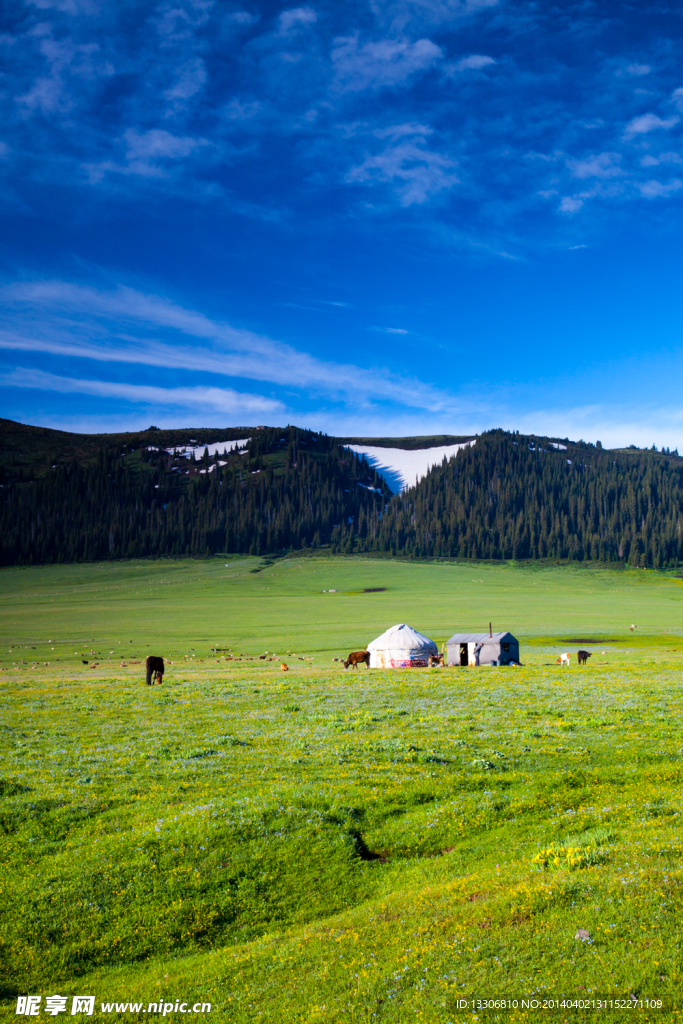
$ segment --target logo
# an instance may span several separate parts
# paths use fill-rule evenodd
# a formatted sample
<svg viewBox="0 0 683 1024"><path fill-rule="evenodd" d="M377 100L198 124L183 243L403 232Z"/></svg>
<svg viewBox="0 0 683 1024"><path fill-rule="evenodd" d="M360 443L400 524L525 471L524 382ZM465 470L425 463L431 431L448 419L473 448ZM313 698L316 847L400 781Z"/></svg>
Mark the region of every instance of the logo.
<svg viewBox="0 0 683 1024"><path fill-rule="evenodd" d="M16 1010L16 1015L35 1016L39 1015L42 997L38 995L18 996ZM82 1013L89 1015L94 1014L95 996L74 996L72 1000L71 1015ZM54 1016L66 1012L68 998L56 994L45 998L45 1013Z"/></svg>
<svg viewBox="0 0 683 1024"><path fill-rule="evenodd" d="M95 996L74 996L72 1006L71 1015L78 1013L84 1013L88 1015L92 1015L94 1011Z"/></svg>

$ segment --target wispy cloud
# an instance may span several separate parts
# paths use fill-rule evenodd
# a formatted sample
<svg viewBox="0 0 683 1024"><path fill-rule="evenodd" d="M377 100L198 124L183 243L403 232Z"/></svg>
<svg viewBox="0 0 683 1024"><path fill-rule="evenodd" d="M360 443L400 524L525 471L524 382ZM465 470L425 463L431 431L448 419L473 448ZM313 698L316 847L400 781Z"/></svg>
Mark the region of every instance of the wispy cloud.
<svg viewBox="0 0 683 1024"><path fill-rule="evenodd" d="M316 11L309 7L300 7L286 10L281 13L278 18L280 34L287 36L302 28L316 23L317 17Z"/></svg>
<svg viewBox="0 0 683 1024"><path fill-rule="evenodd" d="M179 70L177 78L174 84L164 91L164 96L171 103L167 114L176 113L184 107L187 101L199 93L205 84L208 76L203 58L197 57L185 63Z"/></svg>
<svg viewBox="0 0 683 1024"><path fill-rule="evenodd" d="M38 74L28 91L16 96L16 102L23 115L27 117L39 112L46 116L66 114L75 106L71 88L74 82L107 78L114 74L114 69L110 61L106 59L98 42L76 43L69 37L54 39L50 25L41 25L34 36L47 73Z"/></svg>
<svg viewBox="0 0 683 1024"><path fill-rule="evenodd" d="M373 0L372 7L380 23L402 29L426 26L452 25L498 5L499 0Z"/></svg>
<svg viewBox="0 0 683 1024"><path fill-rule="evenodd" d="M679 124L680 118L675 115L664 119L652 113L647 113L633 118L626 126L623 137L627 138L637 135L646 134L655 130L668 130Z"/></svg>
<svg viewBox="0 0 683 1024"><path fill-rule="evenodd" d="M66 377L34 369L18 368L10 372L0 373L0 386L58 392L64 394L79 394L121 400L137 405L144 405L165 410L170 407L176 410L188 410L201 413L202 417L218 413L222 415L238 418L244 416L279 416L286 410L284 403L258 395L241 393L231 389L205 386L183 387L165 387Z"/></svg>
<svg viewBox="0 0 683 1024"><path fill-rule="evenodd" d="M621 153L606 152L596 155L592 155L581 160L568 160L567 164L575 178L582 178L597 177L601 178L619 176L625 173L620 165Z"/></svg>
<svg viewBox="0 0 683 1024"><path fill-rule="evenodd" d="M206 139L175 135L163 129L151 129L145 132L139 132L134 129L127 129L122 136L125 149L125 162L120 164L112 161L104 161L98 164L85 165L91 182L99 181L108 171L129 175L138 175L144 178L163 178L168 176L168 163L185 159L199 149L210 144Z"/></svg>
<svg viewBox="0 0 683 1024"><path fill-rule="evenodd" d="M657 180L652 180L639 184L640 193L647 199L657 198L667 198L680 191L683 186L683 181L679 179L672 179L667 182L661 182Z"/></svg>
<svg viewBox="0 0 683 1024"><path fill-rule="evenodd" d="M454 187L459 180L455 172L455 161L447 156L428 148L425 142L424 135L420 133L411 138L406 138L373 155L367 155L363 161L347 173L347 181L361 183L382 183L390 185L399 197L401 205L405 207L426 202L433 197Z"/></svg>
<svg viewBox="0 0 683 1024"><path fill-rule="evenodd" d="M104 212L167 196L186 202L211 201L219 212L291 225L293 209L302 232L319 222L321 208L359 224L379 206L399 214L417 205L430 209L424 224L452 232L447 197L458 184L460 235L507 251L509 240L524 233L528 243L545 245L561 227L555 212L612 207L646 199L649 177L640 161L661 135L678 127L683 95L677 70L683 57L683 43L675 23L663 14L626 54L619 34L606 38L600 13L572 0L561 19L539 5L499 5L493 0L373 0L369 6L309 4L274 11L261 4L249 12L202 0L144 0L133 6L102 5L94 0L35 0L14 17L1 43L11 49L0 100L6 150L3 168L18 202L35 211L45 182L71 193L84 188L86 201ZM623 179L624 187L575 194L571 178ZM403 125L415 127L382 151L366 143ZM538 197L550 197L546 217L539 217ZM646 0L642 18L657 7ZM599 54L587 68L584 53ZM647 101L634 86L647 84ZM358 202L359 188L365 189L365 206ZM527 228L533 208L534 238ZM537 61L537 45L547 57Z"/></svg>
<svg viewBox="0 0 683 1024"><path fill-rule="evenodd" d="M496 64L496 60L489 56L472 54L457 61L446 65L445 69L448 74L452 74L469 70L480 70L488 66Z"/></svg>
<svg viewBox="0 0 683 1024"><path fill-rule="evenodd" d="M402 85L416 73L428 69L443 57L442 49L427 38L414 41L385 39L360 45L358 35L336 39L332 54L336 87L345 91L360 91L371 88L378 88Z"/></svg>
<svg viewBox="0 0 683 1024"><path fill-rule="evenodd" d="M372 404L378 397L418 408L443 404L447 397L425 382L401 376L382 368L367 368L318 359L285 343L218 321L166 299L125 287L106 291L58 281L7 284L0 291L5 310L5 327L0 332L0 349L43 353L108 363L137 364L254 380L282 387L304 389L331 397L354 396L354 400Z"/></svg>

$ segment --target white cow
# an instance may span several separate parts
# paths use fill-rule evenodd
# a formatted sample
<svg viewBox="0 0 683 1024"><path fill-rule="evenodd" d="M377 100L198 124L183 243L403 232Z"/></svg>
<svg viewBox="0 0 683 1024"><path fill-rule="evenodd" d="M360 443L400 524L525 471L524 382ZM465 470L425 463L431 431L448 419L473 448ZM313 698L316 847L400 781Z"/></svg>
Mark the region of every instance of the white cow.
<svg viewBox="0 0 683 1024"><path fill-rule="evenodd" d="M557 664L565 665L570 666L570 652L565 652L558 657L556 661Z"/></svg>

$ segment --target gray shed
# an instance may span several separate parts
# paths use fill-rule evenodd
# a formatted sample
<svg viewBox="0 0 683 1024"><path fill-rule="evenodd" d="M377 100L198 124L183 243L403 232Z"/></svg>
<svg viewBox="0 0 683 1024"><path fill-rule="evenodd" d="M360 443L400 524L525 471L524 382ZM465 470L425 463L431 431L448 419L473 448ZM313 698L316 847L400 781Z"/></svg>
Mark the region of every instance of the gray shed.
<svg viewBox="0 0 683 1024"><path fill-rule="evenodd" d="M506 665L512 662L519 662L519 642L510 632L502 632L491 634L485 633L456 633L447 642L447 666Z"/></svg>

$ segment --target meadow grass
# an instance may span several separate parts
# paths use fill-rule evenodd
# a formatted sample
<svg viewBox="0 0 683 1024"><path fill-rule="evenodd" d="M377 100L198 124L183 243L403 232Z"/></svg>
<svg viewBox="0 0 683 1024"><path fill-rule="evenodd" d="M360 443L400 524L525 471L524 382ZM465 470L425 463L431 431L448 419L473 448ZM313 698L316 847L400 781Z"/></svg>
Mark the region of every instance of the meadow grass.
<svg viewBox="0 0 683 1024"><path fill-rule="evenodd" d="M682 582L667 574L600 567L406 563L365 559L290 558L267 565L258 558L203 561L149 562L7 570L0 573L0 733L0 814L2 1011L14 1020L17 994L93 993L100 1002L211 1002L212 1018L232 1022L451 1022L537 1019L544 1011L522 1009L522 998L661 998L663 1009L637 1011L647 1021L680 1019L683 732L681 722ZM393 623L405 620L440 642L455 630L485 629L489 622L520 637L523 668L345 672L331 659L361 646ZM589 638L600 641L587 669L557 667L553 655ZM150 652L171 660L163 687L145 687L140 662ZM634 1011L559 1009L554 1020L616 1020ZM517 1009L460 1007L458 999L518 999ZM210 648L226 646L244 658L228 662L211 655ZM268 649L277 662L256 659Z"/></svg>

